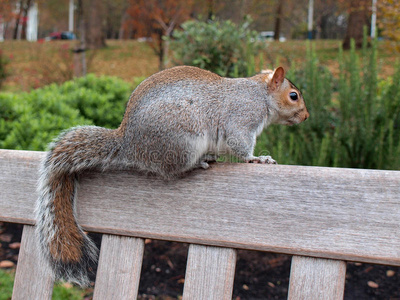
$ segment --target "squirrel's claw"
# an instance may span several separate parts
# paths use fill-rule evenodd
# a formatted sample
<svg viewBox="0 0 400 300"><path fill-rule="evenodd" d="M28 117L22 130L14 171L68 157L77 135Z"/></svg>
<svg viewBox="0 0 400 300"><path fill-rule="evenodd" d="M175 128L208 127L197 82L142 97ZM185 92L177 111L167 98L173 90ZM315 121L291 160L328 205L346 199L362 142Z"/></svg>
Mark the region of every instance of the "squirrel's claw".
<svg viewBox="0 0 400 300"><path fill-rule="evenodd" d="M252 157L248 159L245 160L246 163L254 163L271 164L277 164L277 162L270 156L261 156L257 157Z"/></svg>
<svg viewBox="0 0 400 300"><path fill-rule="evenodd" d="M203 169L205 170L211 167L210 166L206 161L201 161L200 163L199 161L198 167Z"/></svg>

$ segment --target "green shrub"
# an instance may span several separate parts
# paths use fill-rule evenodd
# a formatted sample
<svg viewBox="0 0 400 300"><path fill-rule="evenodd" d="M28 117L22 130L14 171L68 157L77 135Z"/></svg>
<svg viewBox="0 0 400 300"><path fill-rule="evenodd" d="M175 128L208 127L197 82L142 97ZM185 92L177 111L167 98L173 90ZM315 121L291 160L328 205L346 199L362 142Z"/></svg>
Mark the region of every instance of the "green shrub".
<svg viewBox="0 0 400 300"><path fill-rule="evenodd" d="M0 88L1 88L3 83L5 80L9 75L7 68L7 65L9 62L10 61L6 58L5 57L2 50L0 48Z"/></svg>
<svg viewBox="0 0 400 300"><path fill-rule="evenodd" d="M212 71L222 76L235 77L253 75L255 71L254 68L254 58L262 49L261 45L257 40L257 32L250 29L251 19L247 17L242 24L237 25L229 20L225 21L213 20L204 21L191 20L182 24L182 30L178 30L174 31L171 47L177 60L176 63L181 64L195 66Z"/></svg>
<svg viewBox="0 0 400 300"><path fill-rule="evenodd" d="M59 86L54 84L26 93L13 94L7 93L0 93L0 147L9 149L44 150L47 144L63 130L78 125L96 125L115 129L120 123L132 88L125 82L116 78L103 76L98 78L93 75L88 76L67 82Z"/></svg>
<svg viewBox="0 0 400 300"><path fill-rule="evenodd" d="M29 150L44 150L46 145L61 131L69 127L85 124L92 124L92 122L80 116L79 111L73 108L64 101L61 95L48 90L36 90L30 93L12 94L0 94L0 103L7 99L13 99L8 109L14 113L14 118L5 122L5 129L9 130L0 142L2 148L10 149Z"/></svg>
<svg viewBox="0 0 400 300"><path fill-rule="evenodd" d="M117 128L121 122L132 88L124 81L115 77L104 76L98 77L92 74L77 79L73 81L69 81L58 87L55 85L53 86L59 89L60 94L68 94L68 104L75 108L77 108L83 117L92 121L95 125L110 128Z"/></svg>

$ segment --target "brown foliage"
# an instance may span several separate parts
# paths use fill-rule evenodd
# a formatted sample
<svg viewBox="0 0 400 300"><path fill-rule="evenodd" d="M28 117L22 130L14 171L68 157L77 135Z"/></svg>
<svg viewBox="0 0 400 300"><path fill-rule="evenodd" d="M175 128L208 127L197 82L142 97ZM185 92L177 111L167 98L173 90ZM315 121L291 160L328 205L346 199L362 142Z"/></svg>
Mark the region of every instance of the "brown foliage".
<svg viewBox="0 0 400 300"><path fill-rule="evenodd" d="M393 42L390 47L391 49L395 50L400 51L400 30L399 32L400 24L400 1L390 0L382 0L378 2L378 23L379 27L382 31L382 36L387 38Z"/></svg>
<svg viewBox="0 0 400 300"><path fill-rule="evenodd" d="M11 19L15 17L15 13L13 11L13 1L11 0L1 0L0 3L0 19L1 19L6 22L10 21Z"/></svg>
<svg viewBox="0 0 400 300"><path fill-rule="evenodd" d="M164 69L164 57L168 51L168 44L163 40L163 36L170 37L175 27L179 25L190 17L193 2L189 0L132 0L128 9L128 13L131 18L125 22L125 26L131 30L136 37L145 37L150 38L149 41L150 46L159 57L160 69Z"/></svg>

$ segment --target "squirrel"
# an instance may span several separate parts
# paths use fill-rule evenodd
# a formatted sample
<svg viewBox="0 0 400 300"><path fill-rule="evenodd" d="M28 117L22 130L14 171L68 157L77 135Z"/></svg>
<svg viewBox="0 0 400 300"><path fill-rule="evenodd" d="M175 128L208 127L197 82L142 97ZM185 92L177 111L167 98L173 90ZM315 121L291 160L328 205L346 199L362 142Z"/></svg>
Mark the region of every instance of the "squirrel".
<svg viewBox="0 0 400 300"><path fill-rule="evenodd" d="M35 212L37 236L42 256L50 265L55 279L62 279L86 287L89 283L89 266L97 261L98 251L94 243L83 231L75 219L75 197L77 189L77 177L82 171L94 169L104 171L112 169L133 169L156 174L166 179L180 176L186 172L197 167L208 168L209 154L217 154L226 150L244 161L273 164L277 162L269 156L253 156L257 136L270 124L297 124L306 120L309 116L303 97L298 88L286 78L284 69L280 66L274 71L267 71L248 78L225 78L206 70L188 66L179 66L156 73L145 80L131 93L122 122L117 129L109 129L93 126L75 127L64 132L54 141L41 164L38 186L38 198Z"/></svg>

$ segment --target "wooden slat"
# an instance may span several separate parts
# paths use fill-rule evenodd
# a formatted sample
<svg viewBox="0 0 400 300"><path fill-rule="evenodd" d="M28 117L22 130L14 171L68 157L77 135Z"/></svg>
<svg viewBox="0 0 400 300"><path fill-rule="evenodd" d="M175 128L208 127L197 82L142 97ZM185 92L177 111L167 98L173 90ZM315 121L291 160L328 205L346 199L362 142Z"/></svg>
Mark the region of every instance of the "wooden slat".
<svg viewBox="0 0 400 300"><path fill-rule="evenodd" d="M16 272L12 297L13 300L40 299L42 300L51 299L53 288L53 284L54 282L49 265L41 260L39 257L37 242L35 235L35 231L34 226L24 225L21 244Z"/></svg>
<svg viewBox="0 0 400 300"><path fill-rule="evenodd" d="M180 179L167 182L157 178L138 175L132 172L98 173L82 174L80 187L78 191L78 221L86 230L114 234L169 240L234 248L240 248L363 262L400 265L400 224L397 219L400 214L400 171L391 171L251 164L218 164L207 170L197 170ZM24 222L33 223L32 212L36 197L34 187L37 176L36 168L42 153L2 150L0 154L0 220L20 219Z"/></svg>
<svg viewBox="0 0 400 300"><path fill-rule="evenodd" d="M310 299L317 300L338 300L343 299L345 285L346 263L343 261L307 257L293 256L290 277L289 293L288 300L306 300Z"/></svg>
<svg viewBox="0 0 400 300"><path fill-rule="evenodd" d="M33 216L34 204L36 197L36 187L38 176L38 170L40 161L44 154L43 152L23 151L0 150L0 221L30 224L34 224Z"/></svg>
<svg viewBox="0 0 400 300"><path fill-rule="evenodd" d="M158 179L118 172L105 174L94 173L83 176L79 193L78 214L79 222L87 229L110 233L171 240L233 248L240 248L354 261L400 265L400 224L398 220L400 213L400 172L367 170L247 164L225 164L215 166L208 170L198 170L179 180L168 182Z"/></svg>
<svg viewBox="0 0 400 300"><path fill-rule="evenodd" d="M183 300L211 300L232 299L233 286L236 262L236 250L229 248L212 247L208 246L195 245L191 244L189 248L188 258L183 295Z"/></svg>
<svg viewBox="0 0 400 300"><path fill-rule="evenodd" d="M137 298L144 248L144 239L107 235L103 235L102 240L100 256L95 285L94 296L94 300L109 299L135 299Z"/></svg>

